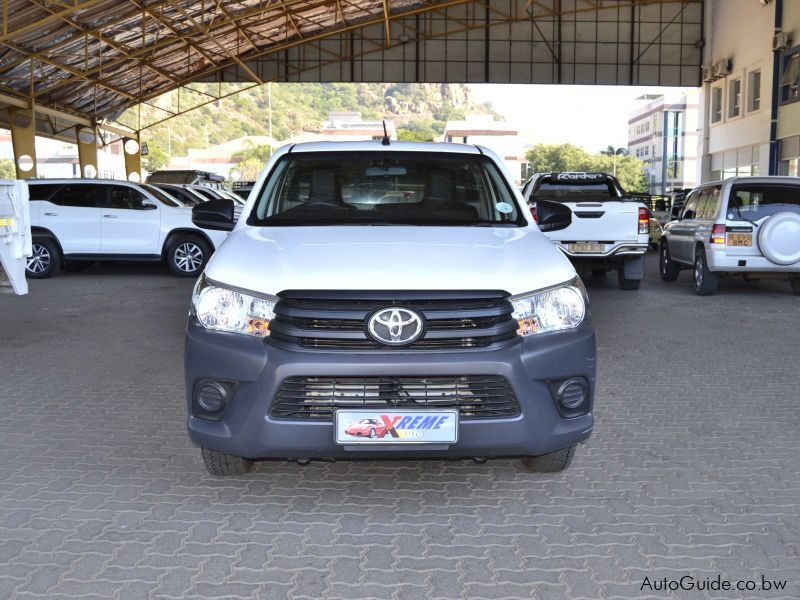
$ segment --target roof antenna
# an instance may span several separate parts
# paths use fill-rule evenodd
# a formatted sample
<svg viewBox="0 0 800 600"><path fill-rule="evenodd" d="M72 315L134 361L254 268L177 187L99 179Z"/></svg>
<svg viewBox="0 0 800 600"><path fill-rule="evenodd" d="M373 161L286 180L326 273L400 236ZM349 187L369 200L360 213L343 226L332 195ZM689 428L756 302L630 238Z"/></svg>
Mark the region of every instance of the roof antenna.
<svg viewBox="0 0 800 600"><path fill-rule="evenodd" d="M390 141L385 120L383 120L382 123L383 124L384 136L381 142L383 146L388 146L390 145Z"/></svg>

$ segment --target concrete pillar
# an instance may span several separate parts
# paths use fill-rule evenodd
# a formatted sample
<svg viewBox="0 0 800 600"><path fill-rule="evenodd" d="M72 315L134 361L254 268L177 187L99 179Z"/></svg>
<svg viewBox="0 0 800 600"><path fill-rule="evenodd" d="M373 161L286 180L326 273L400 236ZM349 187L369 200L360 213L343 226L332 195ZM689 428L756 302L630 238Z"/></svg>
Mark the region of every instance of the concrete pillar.
<svg viewBox="0 0 800 600"><path fill-rule="evenodd" d="M97 128L80 125L75 126L77 142L81 177L90 178L96 178L98 174L97 145Z"/></svg>
<svg viewBox="0 0 800 600"><path fill-rule="evenodd" d="M129 181L141 182L141 153L140 144L138 138L138 134L134 137L123 137L123 152L125 161L126 177Z"/></svg>
<svg viewBox="0 0 800 600"><path fill-rule="evenodd" d="M37 176L35 143L35 122L33 110L10 108L8 110L15 166L17 179L35 178Z"/></svg>

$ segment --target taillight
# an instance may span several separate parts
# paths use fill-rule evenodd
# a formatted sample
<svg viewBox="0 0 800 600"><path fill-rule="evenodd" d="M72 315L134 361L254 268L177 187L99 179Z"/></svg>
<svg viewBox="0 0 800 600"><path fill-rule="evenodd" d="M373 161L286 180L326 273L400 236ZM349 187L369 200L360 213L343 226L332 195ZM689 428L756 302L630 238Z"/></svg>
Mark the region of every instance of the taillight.
<svg viewBox="0 0 800 600"><path fill-rule="evenodd" d="M710 240L710 244L726 244L726 226L723 224L715 224L712 229Z"/></svg>
<svg viewBox="0 0 800 600"><path fill-rule="evenodd" d="M649 226L649 215L647 209L643 208L639 208L639 215L638 219L639 225L638 230L639 234L649 234L650 229Z"/></svg>
<svg viewBox="0 0 800 600"><path fill-rule="evenodd" d="M535 223L538 223L538 217L537 210L535 206L531 206L530 208L531 214Z"/></svg>

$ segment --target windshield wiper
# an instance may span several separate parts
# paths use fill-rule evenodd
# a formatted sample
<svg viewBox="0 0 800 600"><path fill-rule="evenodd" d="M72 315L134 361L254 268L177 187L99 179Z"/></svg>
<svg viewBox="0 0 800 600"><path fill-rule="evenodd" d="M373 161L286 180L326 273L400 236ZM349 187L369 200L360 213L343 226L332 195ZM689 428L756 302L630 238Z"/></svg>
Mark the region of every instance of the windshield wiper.
<svg viewBox="0 0 800 600"><path fill-rule="evenodd" d="M738 200L738 197L734 195L734 206L736 210L737 215L741 221L743 220L749 223L753 226L754 230L758 227L757 223L742 216L741 211Z"/></svg>

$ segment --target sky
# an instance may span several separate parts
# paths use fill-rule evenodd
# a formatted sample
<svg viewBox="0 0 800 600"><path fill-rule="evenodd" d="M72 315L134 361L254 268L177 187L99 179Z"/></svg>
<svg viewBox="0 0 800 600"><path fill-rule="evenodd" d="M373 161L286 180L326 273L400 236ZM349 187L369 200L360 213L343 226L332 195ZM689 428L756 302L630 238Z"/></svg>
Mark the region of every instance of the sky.
<svg viewBox="0 0 800 600"><path fill-rule="evenodd" d="M486 84L470 84L474 99L480 102L490 102L496 112L504 116L506 121L517 126L525 145L539 143L570 143L584 147L587 151L596 152L612 145L616 147L627 147L627 125L630 113L637 107L636 98L644 94L662 93L679 88L600 86Z"/></svg>

